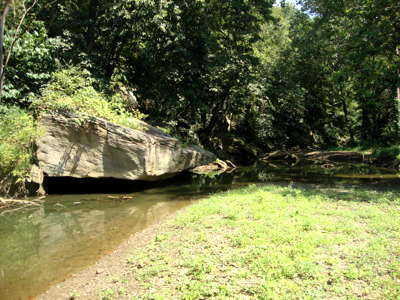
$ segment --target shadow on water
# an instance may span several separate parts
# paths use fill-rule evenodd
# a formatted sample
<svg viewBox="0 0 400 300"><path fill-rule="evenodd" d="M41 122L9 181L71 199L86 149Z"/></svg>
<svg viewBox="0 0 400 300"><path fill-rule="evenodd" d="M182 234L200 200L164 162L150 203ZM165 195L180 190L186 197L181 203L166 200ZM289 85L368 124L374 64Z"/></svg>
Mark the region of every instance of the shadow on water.
<svg viewBox="0 0 400 300"><path fill-rule="evenodd" d="M329 194L333 201L338 200L365 201L374 191L386 191L397 195L400 187L399 175L393 170L375 168L365 165L329 164L318 162L303 162L293 166L284 163L264 164L238 169L233 172L206 176L198 175L184 175L159 183L128 182L108 179L102 180L81 181L64 178L47 182L50 192L62 192L67 194L48 196L43 207L18 211L14 213L3 213L0 217L0 300L29 299L44 291L51 285L86 267L114 249L131 234L142 230L198 199L213 193L254 184L269 184L301 187L301 193L308 195ZM103 194L93 192L100 190Z"/></svg>
<svg viewBox="0 0 400 300"><path fill-rule="evenodd" d="M192 179L189 173L184 173L171 178L155 182L138 181L110 178L85 178L59 177L45 177L43 186L48 194L90 194L111 193L115 193L119 194L124 193L131 193L153 188L161 188L179 182L180 184L185 183L190 183Z"/></svg>

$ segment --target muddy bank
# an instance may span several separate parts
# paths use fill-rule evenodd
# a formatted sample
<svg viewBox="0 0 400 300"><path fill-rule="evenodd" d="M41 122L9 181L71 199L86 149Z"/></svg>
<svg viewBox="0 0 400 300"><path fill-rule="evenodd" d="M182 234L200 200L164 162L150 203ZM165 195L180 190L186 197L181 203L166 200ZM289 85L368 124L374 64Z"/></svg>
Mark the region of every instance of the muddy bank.
<svg viewBox="0 0 400 300"><path fill-rule="evenodd" d="M338 162L359 163L373 163L373 157L369 154L365 154L357 152L349 151L315 151L313 152L309 152L304 154L304 159L319 160L324 160L334 162Z"/></svg>
<svg viewBox="0 0 400 300"><path fill-rule="evenodd" d="M277 151L266 154L260 159L264 161L285 160L289 160L298 161L306 159L309 160L319 160L331 162L336 162L359 163L372 163L374 160L371 154L367 154L351 151L314 151L310 152L302 151Z"/></svg>
<svg viewBox="0 0 400 300"><path fill-rule="evenodd" d="M132 269L129 265L129 256L136 250L144 247L152 242L158 233L163 231L169 221L173 219L177 213L173 213L158 223L153 225L142 231L132 235L126 240L115 250L102 258L93 265L75 274L61 282L53 286L46 292L34 298L37 300L49 300L76 299L89 300L100 299L100 293L105 290L113 288L116 282L129 275L131 275ZM119 299L125 299L122 297L116 297ZM133 291L135 286L131 286Z"/></svg>

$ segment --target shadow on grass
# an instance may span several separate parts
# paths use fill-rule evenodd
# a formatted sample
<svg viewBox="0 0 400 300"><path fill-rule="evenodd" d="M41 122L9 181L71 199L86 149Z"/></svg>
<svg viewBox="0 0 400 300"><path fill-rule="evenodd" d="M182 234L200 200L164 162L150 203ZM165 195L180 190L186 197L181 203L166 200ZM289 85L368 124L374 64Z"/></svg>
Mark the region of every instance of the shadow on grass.
<svg viewBox="0 0 400 300"><path fill-rule="evenodd" d="M400 204L400 191L392 188L386 190L380 187L378 189L370 186L347 186L329 187L316 185L298 184L290 185L286 187L281 184L281 188L272 190L272 192L286 196L299 197L303 197L308 199L319 198L325 201L346 201L368 203L383 203ZM268 187L272 187L273 185L264 186L269 191Z"/></svg>

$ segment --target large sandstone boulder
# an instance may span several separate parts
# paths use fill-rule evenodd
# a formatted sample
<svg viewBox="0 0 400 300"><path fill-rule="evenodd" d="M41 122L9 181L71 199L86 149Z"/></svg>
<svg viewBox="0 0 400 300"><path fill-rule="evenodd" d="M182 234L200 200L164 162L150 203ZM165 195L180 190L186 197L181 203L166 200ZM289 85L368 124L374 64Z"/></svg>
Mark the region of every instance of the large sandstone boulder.
<svg viewBox="0 0 400 300"><path fill-rule="evenodd" d="M44 136L37 141L37 157L40 169L49 177L104 178L112 178L153 181L173 176L178 173L198 166L207 164L215 160L215 155L198 147L184 147L178 140L147 124L139 121L137 130L119 126L99 118L88 118L83 121L76 116L69 114L53 114L44 115L40 121L45 130Z"/></svg>

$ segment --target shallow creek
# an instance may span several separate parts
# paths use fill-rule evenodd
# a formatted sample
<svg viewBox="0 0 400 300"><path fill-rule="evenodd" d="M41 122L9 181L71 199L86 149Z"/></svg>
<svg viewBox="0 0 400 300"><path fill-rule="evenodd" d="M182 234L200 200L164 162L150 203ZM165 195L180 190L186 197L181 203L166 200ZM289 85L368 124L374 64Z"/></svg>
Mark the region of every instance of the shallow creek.
<svg viewBox="0 0 400 300"><path fill-rule="evenodd" d="M180 177L166 185L142 189L135 192L120 194L115 193L52 195L48 196L43 206L11 212L0 211L0 300L31 299L45 291L52 285L65 279L72 274L92 264L105 255L112 252L117 246L131 235L142 230L199 199L213 193L256 183L291 185L309 188L335 187L340 188L356 188L380 190L400 191L400 175L393 170L372 168L366 165L357 165L309 162L303 162L296 165L278 163L260 164L256 166L238 169L232 172L211 176L191 175Z"/></svg>

